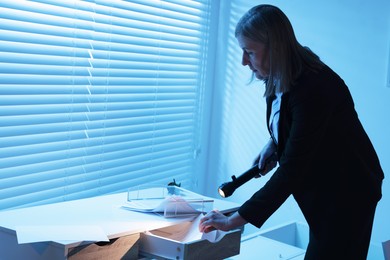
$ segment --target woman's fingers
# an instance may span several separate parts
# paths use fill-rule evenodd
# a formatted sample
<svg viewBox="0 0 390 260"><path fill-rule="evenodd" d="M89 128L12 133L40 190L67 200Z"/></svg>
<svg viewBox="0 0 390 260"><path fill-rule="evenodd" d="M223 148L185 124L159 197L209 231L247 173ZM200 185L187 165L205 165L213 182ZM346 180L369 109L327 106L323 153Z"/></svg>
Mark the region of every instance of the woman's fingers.
<svg viewBox="0 0 390 260"><path fill-rule="evenodd" d="M219 222L217 221L222 217L226 217L217 210L213 210L208 213L200 220L199 227L199 231L205 233L207 233L216 229Z"/></svg>
<svg viewBox="0 0 390 260"><path fill-rule="evenodd" d="M265 175L269 172L274 168L276 167L277 163L276 161L271 161L269 162L265 165L264 170L260 172L261 175Z"/></svg>

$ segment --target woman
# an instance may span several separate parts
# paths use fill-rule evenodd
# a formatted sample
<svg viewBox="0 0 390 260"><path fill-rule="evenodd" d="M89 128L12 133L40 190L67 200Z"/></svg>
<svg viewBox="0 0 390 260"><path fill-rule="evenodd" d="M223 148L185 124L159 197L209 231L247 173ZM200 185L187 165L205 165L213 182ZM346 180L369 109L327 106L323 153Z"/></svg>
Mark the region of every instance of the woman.
<svg viewBox="0 0 390 260"><path fill-rule="evenodd" d="M310 49L302 46L297 42L291 24L286 16L279 8L269 5L260 5L252 8L238 22L235 33L238 42L243 51L242 64L250 68L256 78L264 81L267 106L267 123L271 137L259 155L258 160L259 168L265 166L264 175L277 165L274 161L264 165L267 158L276 152L279 165L267 183L239 208L238 212L228 217L217 211L209 212L201 221L199 228L201 232L208 232L215 229L230 230L249 223L259 227L292 195L297 202L310 227L310 238L304 259L366 259L369 246L374 215L377 204L381 197L381 187L384 176L376 153L358 118L350 92L341 78L318 58Z"/></svg>

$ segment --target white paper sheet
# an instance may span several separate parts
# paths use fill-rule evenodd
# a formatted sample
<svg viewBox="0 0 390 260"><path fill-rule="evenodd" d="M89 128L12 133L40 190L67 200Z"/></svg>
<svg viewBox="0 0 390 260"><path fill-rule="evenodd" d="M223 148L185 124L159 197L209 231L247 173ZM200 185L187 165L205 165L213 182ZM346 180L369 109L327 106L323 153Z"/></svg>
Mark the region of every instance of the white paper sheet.
<svg viewBox="0 0 390 260"><path fill-rule="evenodd" d="M215 230L208 233L203 233L199 231L199 225L200 221L204 214L199 214L193 221L180 224L176 226L172 226L165 229L162 229L149 232L158 236L162 236L169 239L185 243L189 242L193 242L193 241L206 239L213 243L220 241L224 236L227 233L219 230Z"/></svg>
<svg viewBox="0 0 390 260"><path fill-rule="evenodd" d="M188 242L202 239L203 233L199 231L199 227L200 220L203 216L203 214L200 214L197 218L192 221L192 224L185 234L181 241L184 242Z"/></svg>
<svg viewBox="0 0 390 260"><path fill-rule="evenodd" d="M15 228L17 235L17 239L19 244L39 242L50 241L110 241L102 228L98 226L86 226L82 225L78 226L62 225L47 225L41 225L39 226L18 226Z"/></svg>

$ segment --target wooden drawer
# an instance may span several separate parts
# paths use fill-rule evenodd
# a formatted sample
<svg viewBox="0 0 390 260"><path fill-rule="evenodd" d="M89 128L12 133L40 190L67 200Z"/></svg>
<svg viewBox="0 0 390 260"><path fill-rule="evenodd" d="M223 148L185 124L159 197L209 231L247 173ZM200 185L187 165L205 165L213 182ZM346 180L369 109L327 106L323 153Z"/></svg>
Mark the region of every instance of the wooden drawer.
<svg viewBox="0 0 390 260"><path fill-rule="evenodd" d="M140 234L140 255L148 258L153 257L160 259L190 260L209 259L217 260L218 259L224 259L239 254L240 250L241 230L235 230L227 233L217 242L213 243L205 239L188 242L182 242L171 239L164 236L164 233L169 233L172 227L165 228L151 231ZM178 224L174 226L174 229L180 228Z"/></svg>
<svg viewBox="0 0 390 260"><path fill-rule="evenodd" d="M97 259L105 260L110 259L108 260L130 259L128 260L138 259L139 243L140 234L133 234L110 240L110 242L101 242L85 245L83 245L71 248L68 250L67 259L72 260L99 260Z"/></svg>

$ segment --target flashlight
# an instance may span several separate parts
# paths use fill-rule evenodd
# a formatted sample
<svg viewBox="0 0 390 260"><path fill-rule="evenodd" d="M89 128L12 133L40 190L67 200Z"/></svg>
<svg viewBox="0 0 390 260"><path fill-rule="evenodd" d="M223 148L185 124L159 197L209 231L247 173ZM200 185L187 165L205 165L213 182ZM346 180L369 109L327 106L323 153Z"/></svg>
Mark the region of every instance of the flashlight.
<svg viewBox="0 0 390 260"><path fill-rule="evenodd" d="M265 169L265 166L261 169L258 168L258 164L255 164L254 166L239 176L237 177L234 175L231 177L233 181L224 183L218 188L218 193L219 193L221 197L226 198L232 195L235 190L242 185L257 175ZM276 155L274 154L267 158L265 165L272 161L276 161Z"/></svg>

